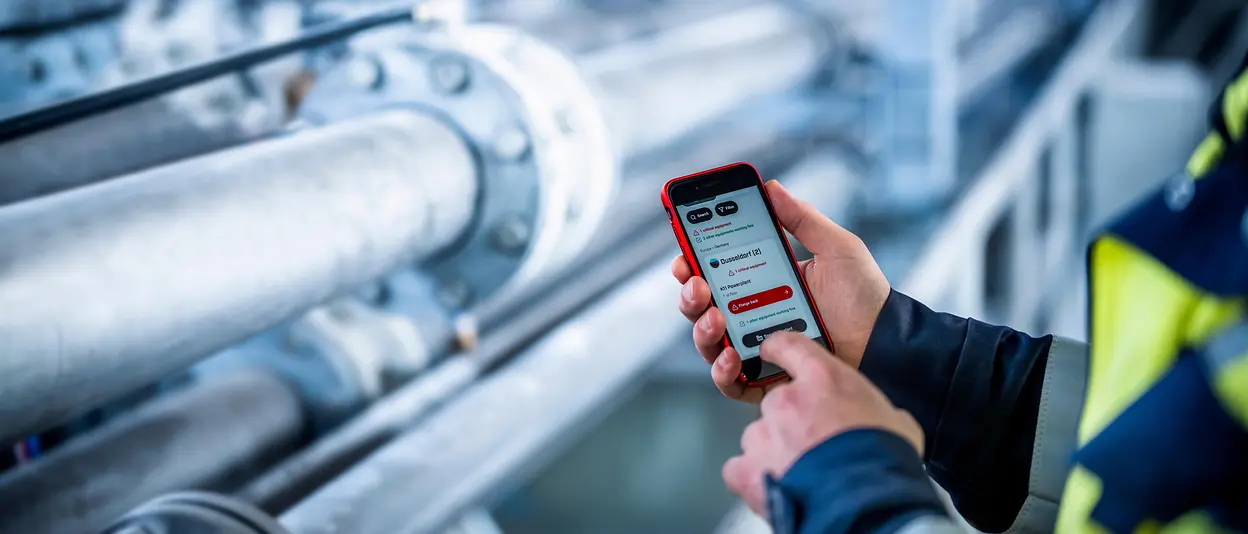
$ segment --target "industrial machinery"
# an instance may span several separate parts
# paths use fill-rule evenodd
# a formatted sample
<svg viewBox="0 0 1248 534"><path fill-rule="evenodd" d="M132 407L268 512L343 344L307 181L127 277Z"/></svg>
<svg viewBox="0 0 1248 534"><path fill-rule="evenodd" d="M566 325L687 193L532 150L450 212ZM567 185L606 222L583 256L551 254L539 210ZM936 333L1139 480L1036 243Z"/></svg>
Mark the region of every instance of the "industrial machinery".
<svg viewBox="0 0 1248 534"><path fill-rule="evenodd" d="M892 279L932 304L1040 323L1052 303L1034 289L1066 273L1082 230L1074 206L1028 203L1030 187L1045 187L1064 201L1078 191L1076 100L1094 90L1094 74L1141 18L1144 0L959 2L956 10L925 0L903 11L878 3L770 0L616 2L169 0L19 0L0 6L0 435L14 456L0 460L0 532L254 534L496 532L492 515L551 465L605 417L634 396L637 376L683 376L697 358L668 358L687 326L674 310L666 263L675 248L656 199L665 178L742 159L785 182L866 239ZM996 271L993 224L1017 220L1011 246L1017 294L1002 308L983 284ZM978 140L1020 128L1001 144L1017 156L1002 156ZM1032 179L1042 152L1055 178L1042 186ZM1024 232L1039 216L1048 221L1044 233ZM1070 120L1045 122L1029 105ZM967 270L947 255L975 259Z"/></svg>

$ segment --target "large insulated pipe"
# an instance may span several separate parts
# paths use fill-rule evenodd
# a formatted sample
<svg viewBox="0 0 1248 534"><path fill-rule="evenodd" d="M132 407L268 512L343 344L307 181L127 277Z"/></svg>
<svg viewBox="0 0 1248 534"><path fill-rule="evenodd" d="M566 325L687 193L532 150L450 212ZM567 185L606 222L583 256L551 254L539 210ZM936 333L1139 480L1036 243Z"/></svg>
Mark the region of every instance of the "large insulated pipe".
<svg viewBox="0 0 1248 534"><path fill-rule="evenodd" d="M0 532L79 533L95 532L139 504L168 492L193 488L222 490L236 483L240 468L258 468L294 448L304 433L303 416L297 394L277 377L258 368L207 379L156 399L90 433L77 437L38 460L0 475Z"/></svg>
<svg viewBox="0 0 1248 534"><path fill-rule="evenodd" d="M455 240L470 223L477 191L473 158L460 136L435 118L407 111L393 111L233 149L70 191L0 208L0 378L0 441L40 430L187 366L205 356L419 258L429 256Z"/></svg>

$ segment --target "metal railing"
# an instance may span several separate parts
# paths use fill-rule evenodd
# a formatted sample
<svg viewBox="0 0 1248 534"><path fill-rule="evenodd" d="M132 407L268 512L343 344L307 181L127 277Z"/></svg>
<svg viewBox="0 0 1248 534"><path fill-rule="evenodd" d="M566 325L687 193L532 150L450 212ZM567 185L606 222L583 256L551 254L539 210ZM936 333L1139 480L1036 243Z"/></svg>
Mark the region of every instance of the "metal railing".
<svg viewBox="0 0 1248 534"><path fill-rule="evenodd" d="M987 166L955 206L912 267L899 288L921 301L963 316L989 317L1024 330L1042 328L1048 305L1081 262L1087 220L1087 183L1091 178L1086 171L1087 110L1099 76L1116 57L1119 43L1142 13L1144 2L1137 0L1114 0L1103 4L1030 108Z"/></svg>

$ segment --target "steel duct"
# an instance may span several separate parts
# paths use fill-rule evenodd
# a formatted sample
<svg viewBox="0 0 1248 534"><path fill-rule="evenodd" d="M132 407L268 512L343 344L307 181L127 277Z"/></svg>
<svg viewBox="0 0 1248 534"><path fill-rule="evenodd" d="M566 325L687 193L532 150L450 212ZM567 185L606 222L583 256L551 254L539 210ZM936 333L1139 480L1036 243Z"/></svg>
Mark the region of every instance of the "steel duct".
<svg viewBox="0 0 1248 534"><path fill-rule="evenodd" d="M405 111L392 111L185 161L95 185L0 208L0 377L0 441L41 429L189 365L207 355L414 260L431 255L456 239L470 222L477 191L473 158L464 143L449 127L430 117Z"/></svg>
<svg viewBox="0 0 1248 534"><path fill-rule="evenodd" d="M93 432L78 437L38 461L18 467L0 477L0 532L86 533L96 531L144 501L170 491L197 488L214 489L237 482L232 471L244 466L257 467L294 448L303 432L303 413L294 391L276 377L257 369L208 379L159 398Z"/></svg>

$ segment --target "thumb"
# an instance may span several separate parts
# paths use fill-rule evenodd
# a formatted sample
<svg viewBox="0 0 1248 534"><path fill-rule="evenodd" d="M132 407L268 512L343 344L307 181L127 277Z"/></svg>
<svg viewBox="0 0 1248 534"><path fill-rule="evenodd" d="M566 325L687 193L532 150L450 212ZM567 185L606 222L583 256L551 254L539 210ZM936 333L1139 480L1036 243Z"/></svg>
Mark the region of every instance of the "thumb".
<svg viewBox="0 0 1248 534"><path fill-rule="evenodd" d="M809 380L818 373L825 373L831 362L836 360L829 351L806 336L795 332L778 332L768 337L760 348L760 355L763 360L774 364L786 371L794 382Z"/></svg>
<svg viewBox="0 0 1248 534"><path fill-rule="evenodd" d="M816 255L825 254L834 254L846 238L853 238L852 234L822 214L812 205L796 197L775 180L766 182L765 188L781 225L791 233L809 250Z"/></svg>

